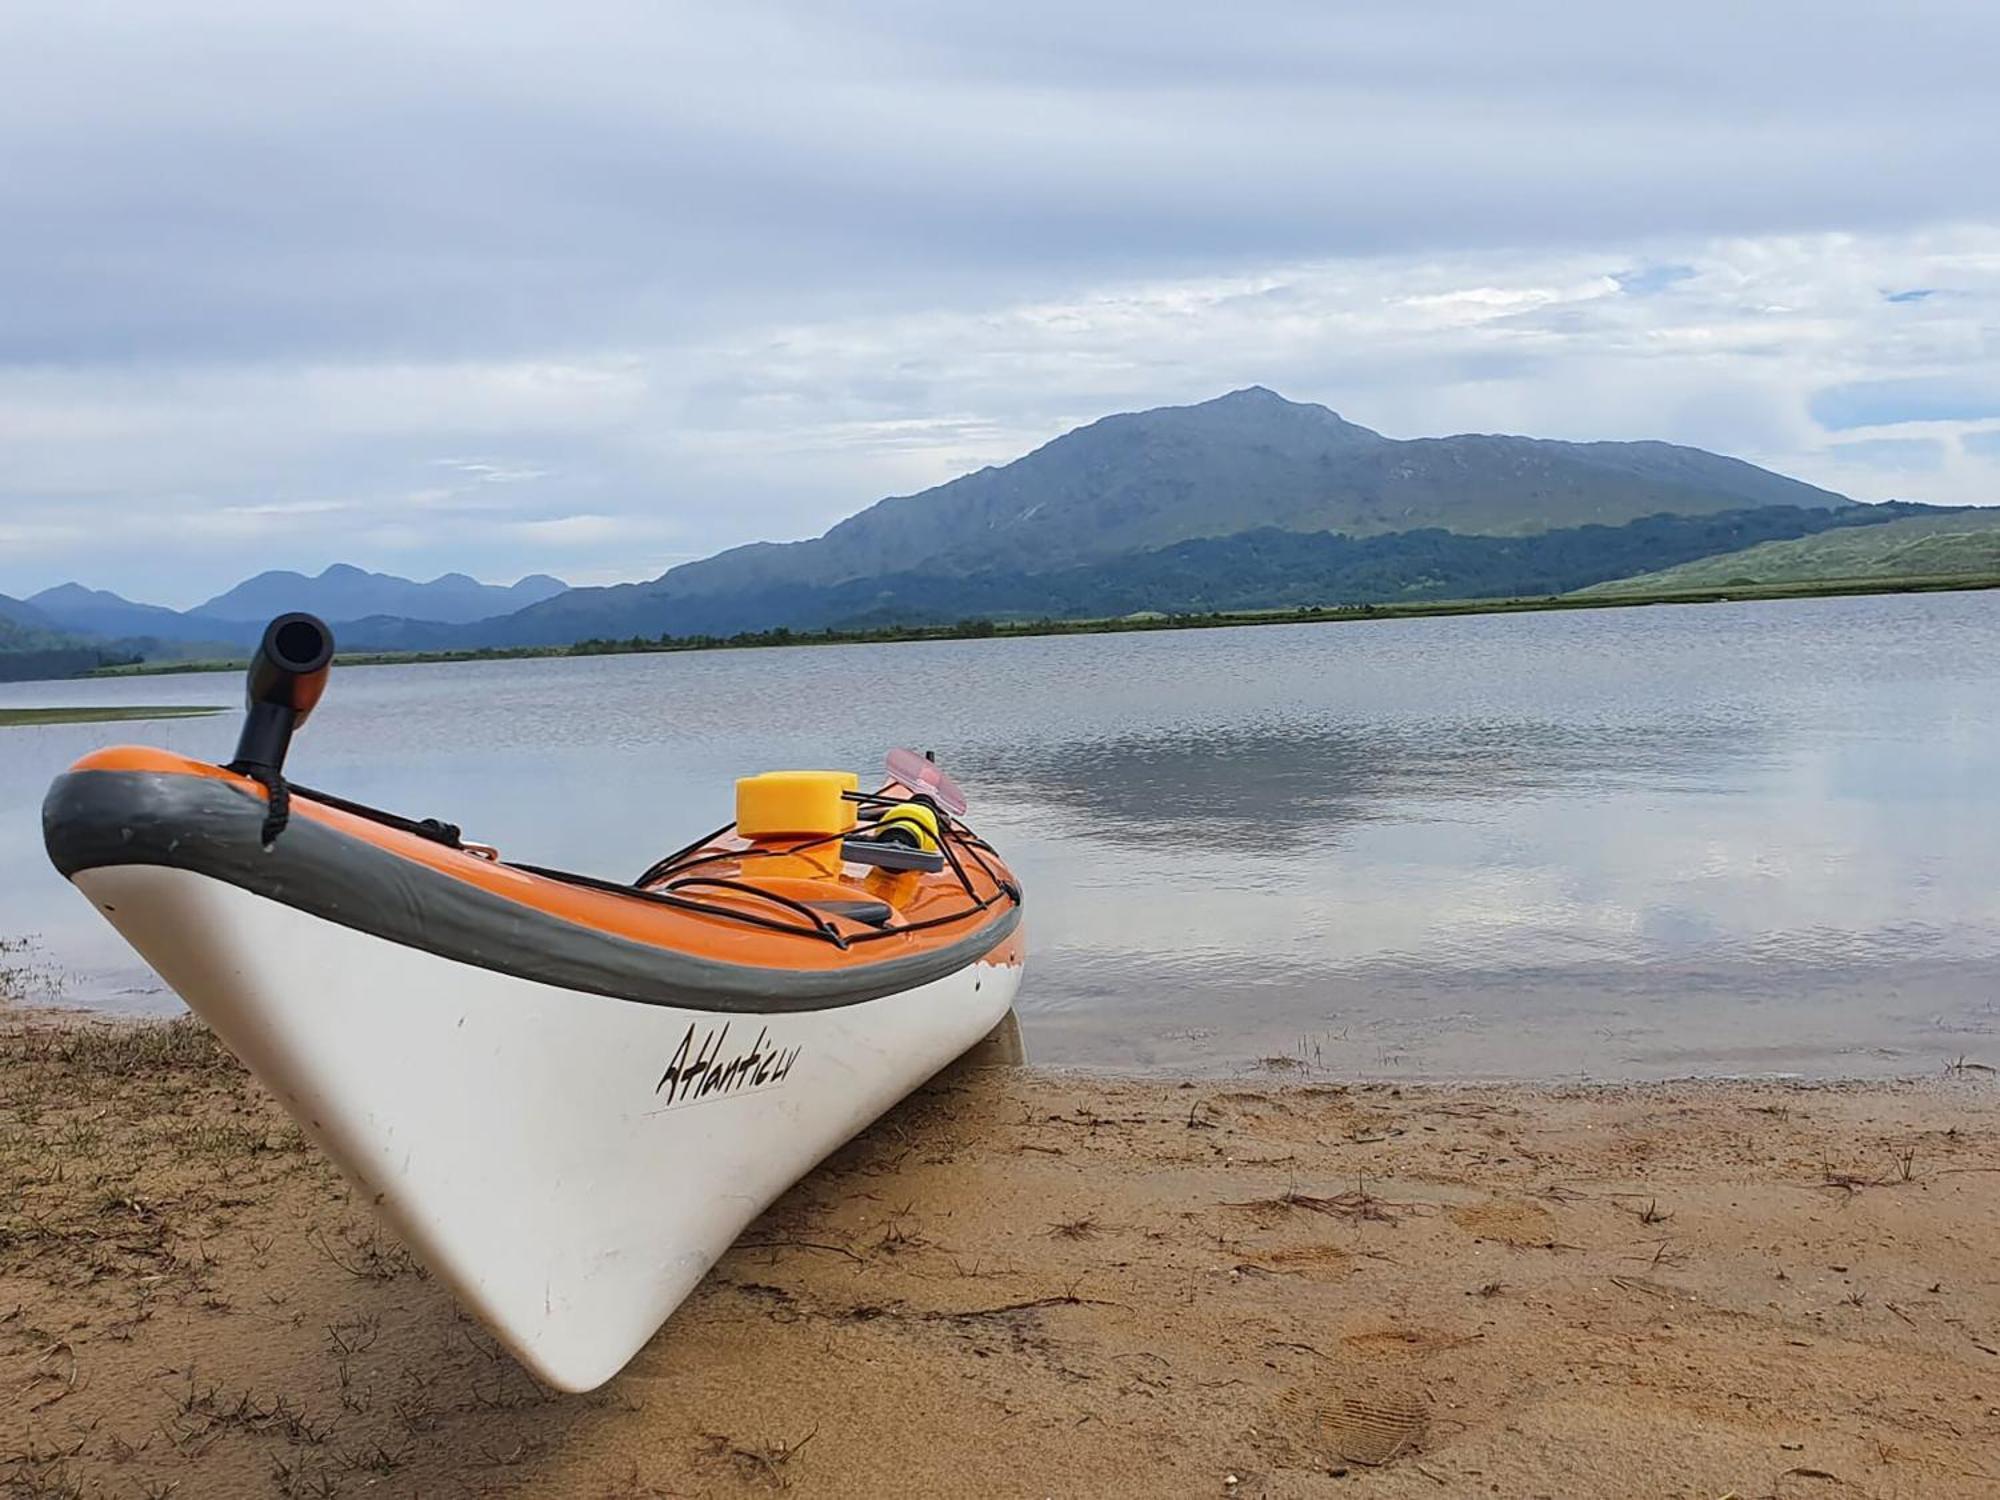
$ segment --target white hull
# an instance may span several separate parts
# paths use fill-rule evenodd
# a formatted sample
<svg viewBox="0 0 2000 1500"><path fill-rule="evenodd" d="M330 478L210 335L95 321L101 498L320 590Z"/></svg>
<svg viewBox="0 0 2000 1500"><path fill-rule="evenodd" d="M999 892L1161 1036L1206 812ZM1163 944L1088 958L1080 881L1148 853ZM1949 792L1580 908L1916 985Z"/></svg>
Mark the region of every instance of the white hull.
<svg viewBox="0 0 2000 1500"><path fill-rule="evenodd" d="M574 1392L601 1385L633 1356L755 1216L817 1162L986 1034L1011 1008L1020 968L981 962L907 992L828 1009L762 1015L718 1013L577 993L390 943L186 869L117 864L77 871L73 881L269 1088L468 1309L545 1383Z"/></svg>

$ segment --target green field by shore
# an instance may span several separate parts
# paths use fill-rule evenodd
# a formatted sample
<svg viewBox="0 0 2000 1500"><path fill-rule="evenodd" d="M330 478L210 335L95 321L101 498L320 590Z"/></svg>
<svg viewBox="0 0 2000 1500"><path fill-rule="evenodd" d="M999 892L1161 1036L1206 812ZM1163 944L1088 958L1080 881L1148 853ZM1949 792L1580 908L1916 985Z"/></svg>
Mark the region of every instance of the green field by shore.
<svg viewBox="0 0 2000 1500"><path fill-rule="evenodd" d="M430 652L342 652L342 666L449 662L845 644L866 644L1316 623L1346 623L1441 616L1644 607L1666 605L2000 589L2000 574L1926 577L1829 579L1782 583L1704 587L1641 595L1582 594L1322 606L1300 609L1137 614L1103 618L969 619L946 625L812 630L780 628L725 637L701 636L585 640L574 644ZM100 668L89 676L122 676L243 670L248 657L199 661L148 662Z"/></svg>
<svg viewBox="0 0 2000 1500"><path fill-rule="evenodd" d="M136 705L132 706L82 706L27 708L0 707L0 727L151 720L208 716L226 711L220 707L201 705Z"/></svg>
<svg viewBox="0 0 2000 1500"><path fill-rule="evenodd" d="M1668 568L1595 584L1576 592L1597 596L1644 596L1679 590L1804 583L1863 578L1891 581L1900 578L1981 577L2000 571L2000 508L1909 516L1877 525L1845 527L1797 538L1769 541L1733 552L1699 558Z"/></svg>

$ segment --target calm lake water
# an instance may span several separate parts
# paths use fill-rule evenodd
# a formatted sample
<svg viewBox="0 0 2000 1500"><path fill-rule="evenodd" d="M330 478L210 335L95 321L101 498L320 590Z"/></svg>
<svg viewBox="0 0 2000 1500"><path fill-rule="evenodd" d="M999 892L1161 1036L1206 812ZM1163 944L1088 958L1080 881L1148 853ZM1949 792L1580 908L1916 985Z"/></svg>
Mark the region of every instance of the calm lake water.
<svg viewBox="0 0 2000 1500"><path fill-rule="evenodd" d="M890 744L933 747L973 797L973 822L1005 851L1027 886L1031 960L1019 1007L1032 1060L1093 1068L1413 1077L1651 1077L1706 1073L1928 1073L1957 1057L2000 1064L2000 594L1961 594L1078 637L337 670L326 700L294 748L299 780L419 815L444 815L514 858L631 878L661 851L727 819L734 775L789 765L873 770ZM0 730L0 936L36 935L27 960L41 994L122 1011L176 1005L44 860L36 815L47 781L88 748L136 739L226 759L237 728L234 718ZM196 676L0 686L0 705L238 701L235 677Z"/></svg>

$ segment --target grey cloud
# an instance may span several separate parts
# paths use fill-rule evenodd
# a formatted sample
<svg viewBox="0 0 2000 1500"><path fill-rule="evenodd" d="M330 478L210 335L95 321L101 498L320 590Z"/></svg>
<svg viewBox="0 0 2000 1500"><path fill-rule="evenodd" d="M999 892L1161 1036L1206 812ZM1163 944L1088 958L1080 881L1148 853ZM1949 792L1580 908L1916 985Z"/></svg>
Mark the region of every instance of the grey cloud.
<svg viewBox="0 0 2000 1500"><path fill-rule="evenodd" d="M1879 438L1853 441L1833 445L1831 452L1837 459L1867 467L1901 471L1925 471L1938 469L1944 461L1944 445L1940 440Z"/></svg>
<svg viewBox="0 0 2000 1500"><path fill-rule="evenodd" d="M1267 382L1413 434L1461 424L1753 445L1773 458L1821 451L1789 352L1805 334L1761 309L1823 294L1791 235L1841 230L1884 246L1869 297L1923 331L1942 299L1886 305L1882 289L1960 285L1917 238L1922 225L2000 223L2000 93L1989 85L2000 12L1976 3L1909 7L1886 29L1875 6L1695 3L1665 13L1471 1L1393 9L1254 2L1207 10L1134 4L688 6L625 0L562 7L512 0L407 7L37 1L0 12L0 589L101 568L89 582L211 591L276 546L298 567L347 556L379 566L655 570L670 553L816 529L843 510L1012 452L1103 411ZM1549 278L1605 280L1624 296L1563 295L1446 332L1371 317L1405 292ZM1828 365L1815 384L1940 379L1980 354L1882 343ZM467 455L537 477L440 498L439 458ZM1719 341L1733 367L1698 380L1693 343L1655 345L1662 330ZM341 502L279 529L265 507ZM180 516L234 515L185 545ZM1725 311L1730 276L1762 298Z"/></svg>
<svg viewBox="0 0 2000 1500"><path fill-rule="evenodd" d="M625 5L559 11L519 3L379 14L311 4L260 11L131 5L45 8L0 37L0 95L11 99L0 210L12 233L0 265L7 357L508 351L562 341L676 336L754 311L809 317L844 299L1016 295L1069 276L1416 247L1611 241L1637 235L1863 226L2000 211L1989 152L2000 110L1977 59L2000 49L2000 24L1985 7L1941 8L1883 35L1862 5L1820 8L1806 28L1785 7L1692 6L1667 23L1535 7L1466 5L1373 15L1299 3L1163 16L1155 6L1017 7L982 15L927 6L735 11Z"/></svg>

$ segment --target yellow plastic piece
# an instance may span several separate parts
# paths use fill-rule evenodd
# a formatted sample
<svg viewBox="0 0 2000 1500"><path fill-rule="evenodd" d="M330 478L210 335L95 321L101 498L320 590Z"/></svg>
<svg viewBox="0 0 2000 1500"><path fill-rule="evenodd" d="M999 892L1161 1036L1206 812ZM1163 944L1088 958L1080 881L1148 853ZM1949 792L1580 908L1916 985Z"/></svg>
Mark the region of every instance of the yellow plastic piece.
<svg viewBox="0 0 2000 1500"><path fill-rule="evenodd" d="M738 832L749 838L829 836L849 831L857 827L856 804L844 799L841 793L858 790L858 778L854 773L830 771L778 771L738 779L736 783L736 823Z"/></svg>
<svg viewBox="0 0 2000 1500"><path fill-rule="evenodd" d="M881 831L900 824L906 826L917 836L920 849L930 852L940 852L940 831L938 818L933 810L919 803L904 802L883 812L876 826Z"/></svg>

